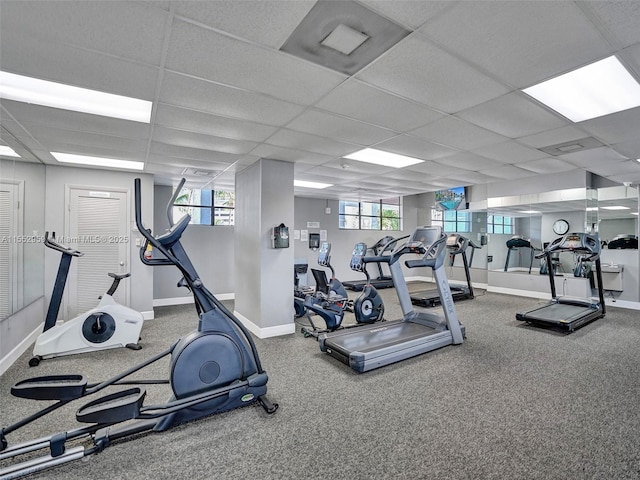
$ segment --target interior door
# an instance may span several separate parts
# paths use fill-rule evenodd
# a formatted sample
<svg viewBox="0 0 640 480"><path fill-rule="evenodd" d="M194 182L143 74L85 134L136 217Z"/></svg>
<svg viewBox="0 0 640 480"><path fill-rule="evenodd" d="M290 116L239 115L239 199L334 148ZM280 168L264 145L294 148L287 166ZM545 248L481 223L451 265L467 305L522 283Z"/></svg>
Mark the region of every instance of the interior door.
<svg viewBox="0 0 640 480"><path fill-rule="evenodd" d="M68 221L66 222L65 243L81 251L85 255L73 259L67 283L67 288L65 318L70 319L96 306L100 296L107 291L113 280L107 273L127 273L129 266L129 243L127 197L127 192L103 189L99 190L76 188L70 188L68 198ZM127 305L130 279L126 279L119 287L114 296L116 302Z"/></svg>
<svg viewBox="0 0 640 480"><path fill-rule="evenodd" d="M7 317L18 308L18 283L19 237L21 233L19 229L19 210L20 206L18 185L12 183L0 182L0 319Z"/></svg>

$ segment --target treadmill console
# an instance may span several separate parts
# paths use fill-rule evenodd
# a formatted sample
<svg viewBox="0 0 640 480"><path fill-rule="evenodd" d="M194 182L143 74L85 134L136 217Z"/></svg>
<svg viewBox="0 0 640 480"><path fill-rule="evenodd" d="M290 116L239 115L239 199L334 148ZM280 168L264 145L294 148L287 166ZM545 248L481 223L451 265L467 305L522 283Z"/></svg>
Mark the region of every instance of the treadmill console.
<svg viewBox="0 0 640 480"><path fill-rule="evenodd" d="M322 266L328 266L330 260L330 256L331 244L328 242L322 242L319 249L318 258L318 264Z"/></svg>
<svg viewBox="0 0 640 480"><path fill-rule="evenodd" d="M467 239L461 235L453 233L455 234L449 234L446 241L446 245L447 249L451 251L452 254L461 253L462 249L466 249Z"/></svg>
<svg viewBox="0 0 640 480"><path fill-rule="evenodd" d="M367 251L367 245L361 242L356 244L352 253L352 257L350 263L350 268L355 271L360 272L364 271L364 265L362 260L365 255Z"/></svg>
<svg viewBox="0 0 640 480"><path fill-rule="evenodd" d="M546 249L547 252L568 251L593 255L598 255L601 249L601 245L598 237L599 236L585 233L569 233L551 243Z"/></svg>

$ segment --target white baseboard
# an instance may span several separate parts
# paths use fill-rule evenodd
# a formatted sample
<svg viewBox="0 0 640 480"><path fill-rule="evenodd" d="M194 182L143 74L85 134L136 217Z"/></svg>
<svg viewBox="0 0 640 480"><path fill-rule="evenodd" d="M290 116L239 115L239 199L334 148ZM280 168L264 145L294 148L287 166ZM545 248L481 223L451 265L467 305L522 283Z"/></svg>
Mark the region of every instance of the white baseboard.
<svg viewBox="0 0 640 480"><path fill-rule="evenodd" d="M640 303L625 300L621 300L617 299L614 301L610 298L605 298L605 306L617 307L622 308L636 310L640 310Z"/></svg>
<svg viewBox="0 0 640 480"><path fill-rule="evenodd" d="M153 306L156 307L187 304L194 304L194 299L192 295L188 296L158 299L153 299ZM215 294L216 298L221 301L227 300L231 300L235 299L235 293L224 293L222 294Z"/></svg>
<svg viewBox="0 0 640 480"><path fill-rule="evenodd" d="M490 292L526 297L531 298L535 298L547 300L551 299L550 293L541 292L526 290L513 289L501 287L487 286L487 291Z"/></svg>
<svg viewBox="0 0 640 480"><path fill-rule="evenodd" d="M295 333L295 323L280 325L271 327L261 328L256 325L248 319L234 310L234 314L249 331L261 339L291 334Z"/></svg>

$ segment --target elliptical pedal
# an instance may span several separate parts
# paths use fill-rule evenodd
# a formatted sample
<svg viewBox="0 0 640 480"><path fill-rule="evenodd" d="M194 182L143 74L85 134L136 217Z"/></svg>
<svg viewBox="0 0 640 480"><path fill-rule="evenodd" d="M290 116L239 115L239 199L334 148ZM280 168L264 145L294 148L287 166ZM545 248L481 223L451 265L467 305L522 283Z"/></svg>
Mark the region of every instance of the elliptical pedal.
<svg viewBox="0 0 640 480"><path fill-rule="evenodd" d="M11 394L16 397L37 400L72 400L82 397L85 393L87 385L87 378L83 375L55 375L51 376L37 377L24 380L17 383L11 387Z"/></svg>

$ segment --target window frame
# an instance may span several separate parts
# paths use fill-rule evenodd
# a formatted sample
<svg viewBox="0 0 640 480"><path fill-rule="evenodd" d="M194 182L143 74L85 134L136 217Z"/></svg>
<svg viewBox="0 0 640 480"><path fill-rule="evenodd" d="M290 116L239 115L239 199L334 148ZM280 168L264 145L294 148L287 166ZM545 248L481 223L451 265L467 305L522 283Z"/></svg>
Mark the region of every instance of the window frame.
<svg viewBox="0 0 640 480"><path fill-rule="evenodd" d="M187 210L183 213L189 213L192 217L190 223L194 225L211 226L235 226L235 191L225 190L204 189L192 188L186 188L182 191L189 190L188 203L178 203L177 201L183 194L177 196L172 206L173 208L172 212L175 218L175 209L181 207ZM192 213L196 209L207 210L210 219L208 223L204 222L197 223L193 221L195 216ZM210 192L211 201L211 205L191 201L195 197L194 192ZM223 205L217 204L218 192L226 192L231 198L231 205L227 204ZM229 212L228 217L228 221L224 223L217 223L221 212ZM202 193L196 197L202 198ZM202 218L202 214L198 217Z"/></svg>
<svg viewBox="0 0 640 480"><path fill-rule="evenodd" d="M338 216L339 230L360 230L383 231L402 231L403 226L402 221L403 206L402 197L389 197L380 199L376 202L370 201L339 200ZM396 203L390 202L397 202L397 216L385 215L389 210L388 206L396 206ZM371 205L370 210L377 211L377 214L362 213L365 210L362 205ZM363 223L367 224L362 219L370 219L370 225L377 225L377 228L371 228L363 227ZM344 213L348 206L353 208L356 203L358 213L349 212ZM355 219L357 221L346 222L347 218ZM345 226L349 223L353 224L357 222L357 226ZM397 228L386 228L390 223Z"/></svg>

